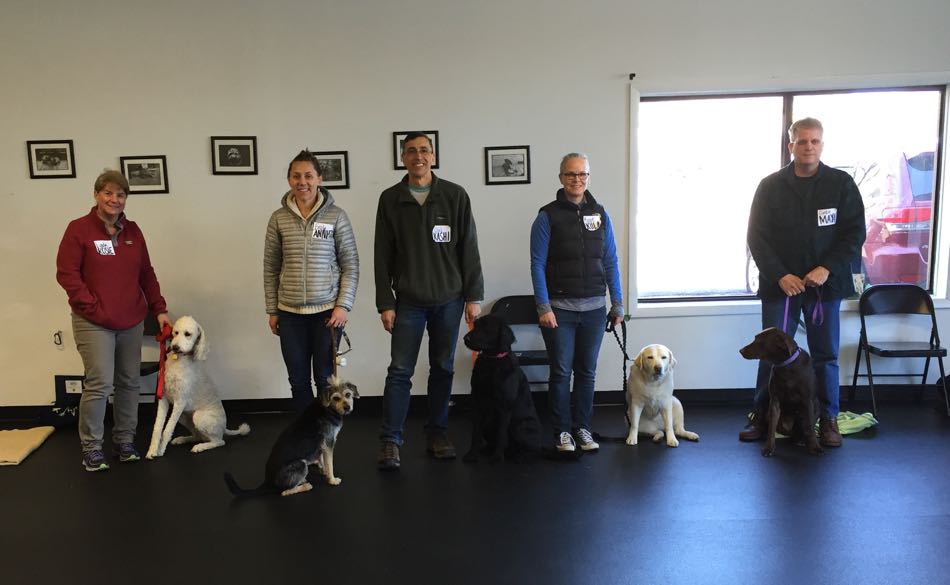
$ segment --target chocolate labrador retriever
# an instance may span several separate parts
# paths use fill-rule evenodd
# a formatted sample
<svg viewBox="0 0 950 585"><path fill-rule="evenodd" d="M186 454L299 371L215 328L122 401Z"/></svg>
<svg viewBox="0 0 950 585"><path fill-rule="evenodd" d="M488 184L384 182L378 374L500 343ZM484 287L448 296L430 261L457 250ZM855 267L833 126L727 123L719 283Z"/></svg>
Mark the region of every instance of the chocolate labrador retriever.
<svg viewBox="0 0 950 585"><path fill-rule="evenodd" d="M819 407L816 395L816 379L809 354L798 346L794 339L781 330L773 327L759 332L753 341L740 350L742 357L750 360L759 359L771 364L772 370L768 386L769 406L767 414L768 426L766 442L761 455L768 457L774 453L776 433L781 423L783 431L797 443L804 442L810 454L819 455L824 451L818 443L815 427Z"/></svg>

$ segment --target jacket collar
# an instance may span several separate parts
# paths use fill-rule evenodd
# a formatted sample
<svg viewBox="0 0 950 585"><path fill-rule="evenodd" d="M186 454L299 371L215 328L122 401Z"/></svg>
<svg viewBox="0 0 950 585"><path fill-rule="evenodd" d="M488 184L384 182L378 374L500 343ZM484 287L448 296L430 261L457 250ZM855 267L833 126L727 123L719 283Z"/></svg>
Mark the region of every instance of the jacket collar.
<svg viewBox="0 0 950 585"><path fill-rule="evenodd" d="M786 181L791 182L795 181L797 177L794 172L794 160L781 170L781 174ZM824 176L828 171L828 167L823 162L819 161L817 173L811 178L818 179Z"/></svg>
<svg viewBox="0 0 950 585"><path fill-rule="evenodd" d="M294 199L292 191L288 190L282 198L282 205L286 208L294 215L301 218L305 221L313 218L322 210L334 203L332 196L322 185L319 190L318 202L309 218L304 218L297 207Z"/></svg>
<svg viewBox="0 0 950 585"><path fill-rule="evenodd" d="M409 177L407 172L399 183L399 193L398 202L418 203L411 193L409 186ZM433 171L432 174L432 181L429 187L430 187L429 200L436 195L440 188L439 184L440 180Z"/></svg>
<svg viewBox="0 0 950 585"><path fill-rule="evenodd" d="M588 206L594 206L599 205L589 190L585 190L584 199L581 204L577 205L570 201L567 197L564 189L562 188L556 192L556 201L564 205L566 205L572 208L582 208Z"/></svg>

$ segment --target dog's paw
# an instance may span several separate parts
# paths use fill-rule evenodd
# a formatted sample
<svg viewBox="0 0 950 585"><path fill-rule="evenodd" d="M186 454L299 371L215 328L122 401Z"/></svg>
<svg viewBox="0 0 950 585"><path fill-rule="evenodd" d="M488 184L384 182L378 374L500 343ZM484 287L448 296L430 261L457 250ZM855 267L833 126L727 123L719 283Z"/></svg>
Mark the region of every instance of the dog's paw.
<svg viewBox="0 0 950 585"><path fill-rule="evenodd" d="M634 446L638 444L638 436L635 434L630 434L626 439L625 443L630 446Z"/></svg>
<svg viewBox="0 0 950 585"><path fill-rule="evenodd" d="M674 435L670 435L667 440L666 442L668 446L668 447L675 448L679 446L679 442Z"/></svg>
<svg viewBox="0 0 950 585"><path fill-rule="evenodd" d="M658 443L664 439L665 433L662 431L658 431L652 436L652 440L654 443Z"/></svg>
<svg viewBox="0 0 950 585"><path fill-rule="evenodd" d="M771 457L774 453L774 447L770 446L765 446L764 448L763 446L761 453L763 457Z"/></svg>
<svg viewBox="0 0 950 585"><path fill-rule="evenodd" d="M816 443L816 444L812 445L808 447L808 451L811 455L818 456L822 455L824 453L824 449Z"/></svg>
<svg viewBox="0 0 950 585"><path fill-rule="evenodd" d="M693 432L688 431L684 431L681 435L681 437L691 441L699 441L700 438L698 434Z"/></svg>
<svg viewBox="0 0 950 585"><path fill-rule="evenodd" d="M170 442L171 445L175 445L177 446L193 442L192 438L189 436L180 436L172 439Z"/></svg>
<svg viewBox="0 0 950 585"><path fill-rule="evenodd" d="M146 454L145 456L147 460L152 460L158 457L158 455L155 450L150 449Z"/></svg>
<svg viewBox="0 0 950 585"><path fill-rule="evenodd" d="M327 480L328 485L336 486L340 485L342 483L342 479L337 477L331 477L327 478Z"/></svg>

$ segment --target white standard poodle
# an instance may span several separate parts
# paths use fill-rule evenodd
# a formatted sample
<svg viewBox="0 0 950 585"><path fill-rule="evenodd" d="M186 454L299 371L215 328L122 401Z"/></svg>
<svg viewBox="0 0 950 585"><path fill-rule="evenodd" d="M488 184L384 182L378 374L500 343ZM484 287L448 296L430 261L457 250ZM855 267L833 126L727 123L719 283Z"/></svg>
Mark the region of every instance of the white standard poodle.
<svg viewBox="0 0 950 585"><path fill-rule="evenodd" d="M169 443L176 445L194 443L191 452L196 453L225 445L224 435L247 435L251 429L245 422L236 430L226 429L226 414L213 382L206 372L203 362L207 357L209 347L207 337L203 329L195 319L184 315L175 322L165 372L164 394L158 403L151 443L145 458L152 459L162 456ZM192 434L171 439L177 422L182 423ZM172 408L169 416L169 403Z"/></svg>

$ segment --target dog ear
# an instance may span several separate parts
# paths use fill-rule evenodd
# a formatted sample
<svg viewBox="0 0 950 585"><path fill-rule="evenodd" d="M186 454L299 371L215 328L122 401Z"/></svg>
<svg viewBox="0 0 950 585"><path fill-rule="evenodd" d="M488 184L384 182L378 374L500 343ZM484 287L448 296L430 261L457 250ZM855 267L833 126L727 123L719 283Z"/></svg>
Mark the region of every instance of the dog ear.
<svg viewBox="0 0 950 585"><path fill-rule="evenodd" d="M349 382L346 382L346 387L351 390L352 390L354 399L355 397L357 400L360 396L358 392L357 387L356 385Z"/></svg>
<svg viewBox="0 0 950 585"><path fill-rule="evenodd" d="M194 321L197 330L196 335L197 338L195 343L194 350L195 359L200 360L206 360L209 352L210 348L207 338L203 329L197 321Z"/></svg>
<svg viewBox="0 0 950 585"><path fill-rule="evenodd" d="M783 334L781 337L787 351L787 355L790 356L797 350L798 346L793 337L787 334Z"/></svg>
<svg viewBox="0 0 950 585"><path fill-rule="evenodd" d="M498 338L498 349L509 350L515 341L515 337L511 328L506 324L500 322Z"/></svg>
<svg viewBox="0 0 950 585"><path fill-rule="evenodd" d="M672 351L668 349L669 361L669 369L672 370L676 364L677 363Z"/></svg>
<svg viewBox="0 0 950 585"><path fill-rule="evenodd" d="M325 407L329 406L331 400L332 392L332 386L328 386L318 390L318 398L323 406Z"/></svg>
<svg viewBox="0 0 950 585"><path fill-rule="evenodd" d="M639 369L642 367L642 359L641 357L643 353L642 349L637 355L633 363L636 368Z"/></svg>

